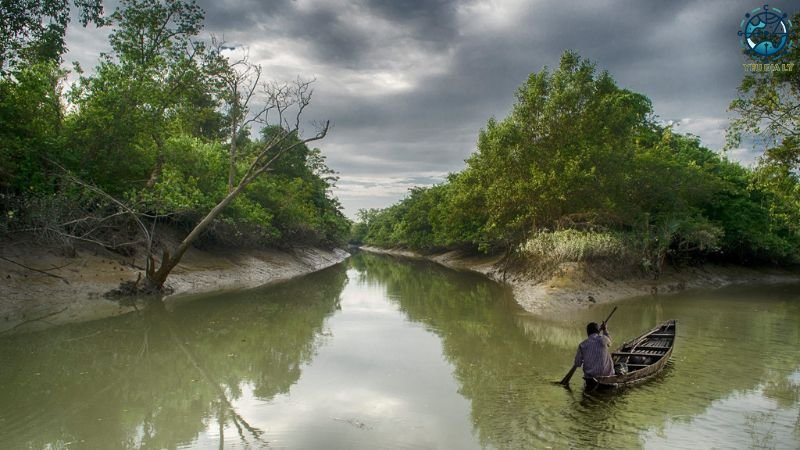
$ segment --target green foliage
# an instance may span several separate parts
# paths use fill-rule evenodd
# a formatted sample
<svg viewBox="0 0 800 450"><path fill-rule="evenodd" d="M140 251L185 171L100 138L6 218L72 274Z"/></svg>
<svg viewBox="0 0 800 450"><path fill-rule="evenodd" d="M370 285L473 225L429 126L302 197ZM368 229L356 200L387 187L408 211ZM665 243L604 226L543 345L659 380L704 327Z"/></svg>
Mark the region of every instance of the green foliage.
<svg viewBox="0 0 800 450"><path fill-rule="evenodd" d="M81 77L68 93L69 110L62 107L61 82L65 74L52 59L15 67L0 78L0 201L3 212L2 228L9 230L24 224L28 228L55 229L83 216L101 218L109 209L84 199L86 188L76 189L58 176L65 167L78 178L127 203L138 212L189 230L228 194L229 144L225 140L229 133L218 80L233 68L196 38L203 25L203 11L191 0L124 0L106 22L114 27L110 34L111 53L102 55L94 72L87 76L76 66ZM234 245L338 245L346 239L350 225L330 191L337 179L320 150L301 145L282 155L267 173L249 185L211 226L202 239ZM254 149L262 148L276 130L267 127L255 141L241 132L236 168L241 176L254 158ZM38 1L28 3L51 9L66 2ZM93 12L94 1L78 1L76 5ZM3 2L0 14L17 7ZM31 31L25 39L38 39ZM116 221L109 228L122 229ZM45 13L32 9L32 15ZM74 209L70 215L61 212Z"/></svg>
<svg viewBox="0 0 800 450"><path fill-rule="evenodd" d="M739 97L731 102L729 109L737 114L728 130L728 148L734 148L740 145L743 140L752 140L762 145L765 151L763 163L786 165L796 171L800 170L800 132L797 127L800 122L800 75L797 69L800 65L800 50L796 45L781 57L781 63L794 63L794 71L778 72L768 71L749 74L743 78L739 88ZM793 42L800 42L800 30L795 27L791 29L789 39ZM800 17L800 13L791 18L796 24Z"/></svg>
<svg viewBox="0 0 800 450"><path fill-rule="evenodd" d="M344 241L349 224L340 211L340 204L328 194L331 180L326 181L315 171L330 172L318 150L300 146L296 152L287 154L289 161L269 176L254 181L230 206L205 239L233 245L288 245L292 243L304 243L333 245ZM135 191L131 200L158 214L170 214L174 220L192 226L227 193L227 170L226 149L220 143L206 143L196 137L176 136L165 143L166 157L161 176L153 188Z"/></svg>
<svg viewBox="0 0 800 450"><path fill-rule="evenodd" d="M82 171L81 175L114 194L127 191L144 180L157 181L166 152L165 145L171 136L189 134L206 139L218 137L220 133L208 128L221 125L221 115L215 112L219 102L214 99L214 79L207 69L210 56L201 43L193 40L202 27L203 12L194 3L177 0L125 0L109 19L115 26L110 36L112 52L104 56L92 76L83 76L70 93L70 99L78 111L67 120L67 133L71 147L79 150L73 169Z"/></svg>
<svg viewBox="0 0 800 450"><path fill-rule="evenodd" d="M625 205L619 201L634 155L634 139L648 124L650 101L643 96L618 88L608 73L595 74L594 65L567 51L563 56L559 69L552 73L546 70L530 76L517 93L517 101L510 116L501 121L491 120L480 134L477 152L470 157L461 185L472 192L464 196L463 206L476 201L485 206L486 218L477 232L478 244L488 249L489 243L505 245L523 240L531 230L552 225L562 217L576 213L601 212L612 216L625 213Z"/></svg>
<svg viewBox="0 0 800 450"><path fill-rule="evenodd" d="M576 261L606 256L639 263L644 269L658 273L667 259L676 262L700 258L715 258L747 262L788 262L800 260L796 174L786 167L750 171L701 146L697 137L679 135L653 122L650 101L644 96L618 87L607 72L597 73L592 63L566 51L557 70L533 73L520 88L511 114L503 120L490 119L479 135L477 151L468 159L465 171L451 175L444 184L428 188L414 188L404 200L382 211L364 211L354 232L361 242L388 247L400 246L423 250L460 247L487 252L520 249L525 255L559 261Z"/></svg>
<svg viewBox="0 0 800 450"><path fill-rule="evenodd" d="M728 148L735 148L746 142L764 151L756 170L739 180L735 198L738 202L737 208L729 213L738 219L735 229L736 235L747 234L753 238L745 240L740 239L734 247L736 251L749 253L760 259L775 260L796 259L800 242L800 232L797 227L800 222L800 130L800 73L796 70L800 63L800 50L795 46L780 58L782 63L794 63L795 70L791 71L751 73L744 77L739 88L739 96L731 102L729 109L737 114L728 129ZM800 31L796 27L791 30L789 38L796 43L800 37ZM760 205L760 209L745 201L746 196ZM796 14L791 20L800 20L800 14ZM761 231L760 236L755 236L755 229Z"/></svg>
<svg viewBox="0 0 800 450"><path fill-rule="evenodd" d="M71 11L69 0L0 0L0 74L5 75L28 64L43 62L57 62L66 49L64 38ZM98 24L103 24L102 14L103 9L101 0L74 0L80 23L85 26L91 22Z"/></svg>
<svg viewBox="0 0 800 450"><path fill-rule="evenodd" d="M44 62L23 67L15 71L12 76L0 79L0 189L14 193L31 192L43 193L53 191L52 181L46 169L48 159L56 159L62 148L60 125L63 110L60 98L60 83L64 73L53 62Z"/></svg>
<svg viewBox="0 0 800 450"><path fill-rule="evenodd" d="M147 209L160 214L180 214L197 215L213 207L225 192L224 176L225 172L224 150L221 145L204 143L199 139L188 136L175 136L165 143L166 158L161 176L151 189L137 190L133 192L137 200L147 205Z"/></svg>

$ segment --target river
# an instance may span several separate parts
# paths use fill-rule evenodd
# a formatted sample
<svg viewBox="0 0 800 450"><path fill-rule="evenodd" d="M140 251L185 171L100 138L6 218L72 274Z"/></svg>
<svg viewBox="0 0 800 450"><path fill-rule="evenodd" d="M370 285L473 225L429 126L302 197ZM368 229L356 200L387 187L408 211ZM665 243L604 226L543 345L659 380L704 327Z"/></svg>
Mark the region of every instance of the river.
<svg viewBox="0 0 800 450"><path fill-rule="evenodd" d="M0 338L0 447L9 449L258 448L370 449L377 448L666 448L800 448L800 285L750 286L621 301L609 327L616 344L635 336L664 319L678 319L674 356L661 376L642 386L610 395L583 392L579 370L569 390L552 384L567 372L588 320L601 321L614 305L599 305L562 317L543 318L524 313L504 287L475 274L449 270L432 263L358 253L343 264L273 287L206 296L120 317Z"/></svg>

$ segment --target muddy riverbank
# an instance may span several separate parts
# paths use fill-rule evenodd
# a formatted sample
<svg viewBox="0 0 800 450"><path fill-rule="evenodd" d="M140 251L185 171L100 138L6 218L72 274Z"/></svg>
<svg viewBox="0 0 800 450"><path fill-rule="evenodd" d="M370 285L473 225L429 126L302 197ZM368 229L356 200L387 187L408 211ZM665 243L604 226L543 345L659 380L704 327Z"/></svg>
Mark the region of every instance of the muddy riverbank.
<svg viewBox="0 0 800 450"><path fill-rule="evenodd" d="M738 266L705 265L700 267L668 268L656 279L642 274L630 274L613 279L600 274L590 265L583 263L564 263L548 279L538 279L523 271L506 268L502 261L502 256L474 256L455 251L425 254L403 249L386 249L362 245L362 251L412 258L422 258L430 260L450 268L478 272L496 281L509 284L512 288L515 299L524 309L532 313L548 315L587 307L591 305L610 302L632 297L647 295L659 296L677 293L688 289L705 288L716 288L736 284L800 282L800 271L780 268L753 268Z"/></svg>
<svg viewBox="0 0 800 450"><path fill-rule="evenodd" d="M0 250L0 333L5 334L43 328L55 325L103 318L127 313L136 309L136 304L124 305L106 298L104 294L119 285L121 281L135 280L143 270L141 258L125 257L96 246L82 246L65 256L64 251L51 245L44 245L28 240L4 240ZM227 249L229 248L190 249L166 283L174 291L166 300L179 299L184 296L223 290L245 289L284 281L329 267L346 259L350 255L342 249L327 250L307 247L284 250Z"/></svg>

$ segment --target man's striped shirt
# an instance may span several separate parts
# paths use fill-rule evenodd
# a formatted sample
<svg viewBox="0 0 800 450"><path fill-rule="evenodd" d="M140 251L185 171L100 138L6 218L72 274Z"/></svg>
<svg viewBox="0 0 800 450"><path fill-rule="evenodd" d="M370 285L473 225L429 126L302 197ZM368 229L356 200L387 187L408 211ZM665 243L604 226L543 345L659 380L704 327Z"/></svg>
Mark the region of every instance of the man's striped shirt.
<svg viewBox="0 0 800 450"><path fill-rule="evenodd" d="M585 340L579 344L575 359L575 366L583 366L584 377L589 378L614 375L613 361L608 350L611 344L611 339L605 331L603 336L596 333L591 335Z"/></svg>

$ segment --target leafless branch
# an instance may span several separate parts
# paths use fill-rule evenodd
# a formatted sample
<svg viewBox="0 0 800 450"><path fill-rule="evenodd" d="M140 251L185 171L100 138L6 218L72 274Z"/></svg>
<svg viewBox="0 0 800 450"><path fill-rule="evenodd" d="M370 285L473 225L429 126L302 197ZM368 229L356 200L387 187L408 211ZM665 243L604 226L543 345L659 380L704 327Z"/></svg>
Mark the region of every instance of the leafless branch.
<svg viewBox="0 0 800 450"><path fill-rule="evenodd" d="M60 226L64 227L77 224L90 222L95 223L102 223L113 218L123 215L128 213L125 211L118 211L118 212L102 217L98 217L90 214L90 215L67 221L60 224Z"/></svg>
<svg viewBox="0 0 800 450"><path fill-rule="evenodd" d="M238 177L238 183L234 182L236 154L236 129L242 122L232 120L231 148L229 164L228 193L198 223L172 252L165 249L159 267L156 271L152 256L149 257L146 275L147 284L143 290L161 290L168 276L192 244L214 221L231 202L258 176L271 169L272 164L286 153L302 145L324 138L329 130L330 122L319 125L316 134L308 138L302 138L300 130L301 116L311 101L313 91L310 87L313 82L298 79L293 83L264 82L261 86L266 99L266 104L263 109L265 123L269 118L270 113L277 115L274 125L267 130L266 140L255 153L242 176ZM242 99L242 92L236 91L230 99L232 108L238 108L235 102ZM296 107L296 113L293 118L293 127L290 121L290 112ZM223 42L217 42L218 48L222 48Z"/></svg>
<svg viewBox="0 0 800 450"><path fill-rule="evenodd" d="M74 176L66 169L62 166L52 161L50 162L62 170L63 176L72 182L85 188L90 191L95 193L117 205L122 210L129 214L139 227L148 242L152 241L152 236L140 218L138 214L127 205L99 188L83 181Z"/></svg>

